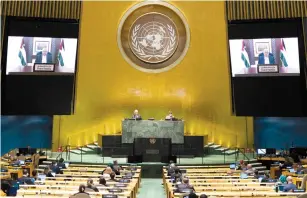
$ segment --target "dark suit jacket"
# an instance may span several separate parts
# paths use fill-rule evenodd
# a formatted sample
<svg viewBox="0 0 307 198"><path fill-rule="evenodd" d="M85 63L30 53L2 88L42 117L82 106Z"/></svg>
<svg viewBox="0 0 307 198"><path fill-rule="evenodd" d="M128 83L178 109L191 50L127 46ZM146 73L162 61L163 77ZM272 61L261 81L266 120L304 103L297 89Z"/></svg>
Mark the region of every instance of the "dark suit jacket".
<svg viewBox="0 0 307 198"><path fill-rule="evenodd" d="M43 57L42 52L38 52L36 55L36 58L35 63L42 63L42 55ZM52 55L49 51L46 56L47 56L46 59L46 63L53 63L52 56Z"/></svg>
<svg viewBox="0 0 307 198"><path fill-rule="evenodd" d="M258 60L258 64L262 65L266 63L265 62L264 53L260 53L262 54L259 54ZM271 53L269 53L269 64L276 64L275 61L274 55Z"/></svg>
<svg viewBox="0 0 307 198"><path fill-rule="evenodd" d="M34 185L34 179L31 179L33 178L22 176L24 177L19 178L18 180L20 184L23 184Z"/></svg>
<svg viewBox="0 0 307 198"><path fill-rule="evenodd" d="M141 120L142 120L142 118L140 114L136 115L134 115L133 114L132 119Z"/></svg>

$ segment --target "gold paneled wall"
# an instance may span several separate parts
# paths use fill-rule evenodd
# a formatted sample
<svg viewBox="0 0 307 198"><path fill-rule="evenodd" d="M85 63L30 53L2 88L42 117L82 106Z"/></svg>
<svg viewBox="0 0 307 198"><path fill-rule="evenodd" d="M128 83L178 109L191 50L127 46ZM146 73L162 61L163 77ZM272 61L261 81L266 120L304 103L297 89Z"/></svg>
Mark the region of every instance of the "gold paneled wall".
<svg viewBox="0 0 307 198"><path fill-rule="evenodd" d="M53 131L53 145L54 149L61 145L71 144L77 146L97 141L98 134L119 134L121 130L121 119L131 116L133 110L137 108L144 118L154 117L159 120L171 109L176 116L186 120L186 134L193 135L209 135L209 140L228 146L235 146L244 147L253 145L253 132L252 119L240 117L231 116L231 100L227 42L227 20L294 17L307 16L307 1L259 1L193 2L176 1L172 3L180 9L186 17L190 26L191 34L191 41L190 48L185 58L179 65L167 72L158 74L143 73L133 68L124 61L117 46L116 35L119 21L124 12L136 2L118 1L92 2L68 1L1 1L1 15L75 19L79 19L82 13L79 57L76 90L75 115L69 116L55 116Z"/></svg>
<svg viewBox="0 0 307 198"><path fill-rule="evenodd" d="M264 19L285 18L302 17L307 16L307 1L226 1L227 16L228 20L254 19Z"/></svg>
<svg viewBox="0 0 307 198"><path fill-rule="evenodd" d="M177 1L172 3L184 13L190 26L191 36L190 48L186 56L180 64L167 72L156 74L143 73L130 66L123 58L118 48L116 38L118 25L121 17L127 9L135 3L126 1L104 2L95 2L85 1L82 6L81 27L75 110L75 115L55 117L53 138L54 148L69 143L74 146L82 145L96 141L99 134L119 134L121 130L121 120L125 117L130 117L134 109L138 109L145 119L152 117L159 119L164 118L168 110L172 110L175 116L186 119L186 133L190 135L209 135L209 140L228 146L237 146L244 147L253 145L253 132L252 121L243 117L236 117L231 115L231 101L229 67L227 54L227 25L225 15L225 2L187 2Z"/></svg>

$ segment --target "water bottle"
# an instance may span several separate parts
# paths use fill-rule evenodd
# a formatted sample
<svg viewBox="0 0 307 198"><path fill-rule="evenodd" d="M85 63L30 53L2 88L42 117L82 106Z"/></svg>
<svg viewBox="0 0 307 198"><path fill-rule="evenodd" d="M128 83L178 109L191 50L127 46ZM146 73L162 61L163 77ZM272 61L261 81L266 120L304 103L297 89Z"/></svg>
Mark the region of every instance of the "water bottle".
<svg viewBox="0 0 307 198"><path fill-rule="evenodd" d="M279 189L278 186L278 185L276 185L275 190L277 194Z"/></svg>

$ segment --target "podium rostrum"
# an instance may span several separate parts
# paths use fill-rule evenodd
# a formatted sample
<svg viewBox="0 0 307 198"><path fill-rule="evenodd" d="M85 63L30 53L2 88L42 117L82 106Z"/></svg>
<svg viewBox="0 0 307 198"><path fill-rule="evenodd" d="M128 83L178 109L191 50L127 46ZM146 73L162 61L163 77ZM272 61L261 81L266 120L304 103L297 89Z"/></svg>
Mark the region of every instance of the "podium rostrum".
<svg viewBox="0 0 307 198"><path fill-rule="evenodd" d="M134 152L134 156L142 156L143 162L167 162L168 158L171 154L171 138L135 138L133 148Z"/></svg>
<svg viewBox="0 0 307 198"><path fill-rule="evenodd" d="M184 142L184 121L173 121L153 120L123 120L122 123L122 143L126 144L129 143L133 143L135 138L149 138L153 137L158 138L171 138L173 144L183 144Z"/></svg>

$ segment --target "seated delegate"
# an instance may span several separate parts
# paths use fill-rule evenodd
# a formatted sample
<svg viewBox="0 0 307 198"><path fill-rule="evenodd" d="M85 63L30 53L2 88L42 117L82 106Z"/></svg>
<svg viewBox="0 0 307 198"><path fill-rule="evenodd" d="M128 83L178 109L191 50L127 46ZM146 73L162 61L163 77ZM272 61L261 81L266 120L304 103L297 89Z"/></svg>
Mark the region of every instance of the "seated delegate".
<svg viewBox="0 0 307 198"><path fill-rule="evenodd" d="M66 169L66 164L65 166L64 159L62 158L60 158L58 164L57 162L57 167L60 169Z"/></svg>
<svg viewBox="0 0 307 198"><path fill-rule="evenodd" d="M52 172L48 166L44 168L44 172L43 172L45 176L46 174L46 177L54 177L54 174L53 176Z"/></svg>
<svg viewBox="0 0 307 198"><path fill-rule="evenodd" d="M115 178L116 175L113 171L110 175L110 180L109 181L118 182L120 181Z"/></svg>
<svg viewBox="0 0 307 198"><path fill-rule="evenodd" d="M247 168L244 172L246 174L250 176L253 176L255 172L255 170L253 169L251 164L249 164L248 163Z"/></svg>
<svg viewBox="0 0 307 198"><path fill-rule="evenodd" d="M107 187L108 186L105 179L106 178L100 177L99 182L100 183L96 186L102 186Z"/></svg>
<svg viewBox="0 0 307 198"><path fill-rule="evenodd" d="M174 173L171 175L171 179L173 179L173 183L182 182L182 174L180 172L179 168L176 168Z"/></svg>
<svg viewBox="0 0 307 198"><path fill-rule="evenodd" d="M22 184L34 185L35 180L33 178L29 177L28 171L25 169L23 171L23 175L20 179L19 177L18 181L21 185Z"/></svg>
<svg viewBox="0 0 307 198"><path fill-rule="evenodd" d="M94 179L88 179L87 181L87 185L85 191L86 192L94 192L92 191L96 192L99 192L98 188L94 185L93 180Z"/></svg>
<svg viewBox="0 0 307 198"><path fill-rule="evenodd" d="M51 165L50 166L50 170L56 174L63 174L63 172L56 163L56 162L53 161Z"/></svg>
<svg viewBox="0 0 307 198"><path fill-rule="evenodd" d="M110 174L113 172L111 167L107 167L102 173L102 177L106 179L107 180L111 179L110 178Z"/></svg>
<svg viewBox="0 0 307 198"><path fill-rule="evenodd" d="M118 164L117 160L115 160L112 162L114 163L109 165L114 173L117 175L120 175L120 170L122 170L122 167L118 165Z"/></svg>
<svg viewBox="0 0 307 198"><path fill-rule="evenodd" d="M296 185L294 184L293 183L292 178L293 177L289 176L287 178L287 183L288 184L284 185L283 191L286 192L292 192L297 189Z"/></svg>
<svg viewBox="0 0 307 198"><path fill-rule="evenodd" d="M187 178L183 178L182 183L177 185L177 190L179 191L187 189L191 189L191 190L195 191L195 190L193 186L189 184L189 179Z"/></svg>
<svg viewBox="0 0 307 198"><path fill-rule="evenodd" d="M79 187L79 192L75 194L72 196L69 197L71 198L75 198L79 197L86 198L90 198L89 194L85 192L86 187L84 186L86 185L81 184Z"/></svg>

